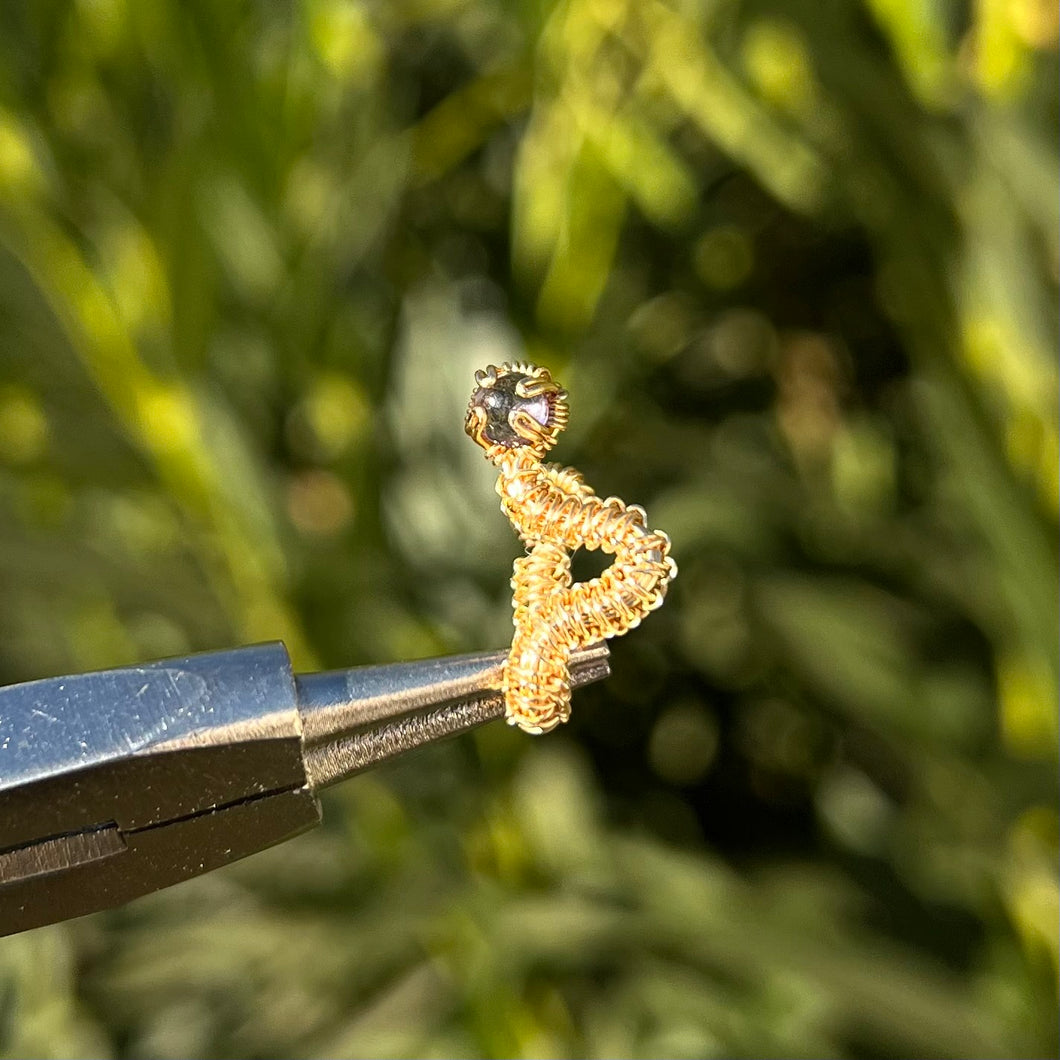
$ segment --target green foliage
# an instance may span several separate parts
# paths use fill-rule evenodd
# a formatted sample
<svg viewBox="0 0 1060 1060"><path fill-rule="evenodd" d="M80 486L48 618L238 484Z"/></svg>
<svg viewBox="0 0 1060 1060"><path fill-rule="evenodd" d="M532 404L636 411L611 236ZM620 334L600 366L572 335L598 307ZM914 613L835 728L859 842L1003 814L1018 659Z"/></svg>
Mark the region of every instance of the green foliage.
<svg viewBox="0 0 1060 1060"><path fill-rule="evenodd" d="M302 670L497 646L508 638L507 576L516 545L496 506L490 470L460 429L474 368L509 358L542 360L570 389L573 420L558 452L599 490L641 503L672 538L681 573L665 608L613 651L613 680L577 694L570 726L537 742L497 725L346 784L327 798L325 827L282 848L115 911L0 941L0 1056L312 1056L1039 1057L1057 1051L1057 388L1056 5L1047 3L573 0L558 4L460 0L41 2L0 5L0 674L3 682L282 637Z"/></svg>

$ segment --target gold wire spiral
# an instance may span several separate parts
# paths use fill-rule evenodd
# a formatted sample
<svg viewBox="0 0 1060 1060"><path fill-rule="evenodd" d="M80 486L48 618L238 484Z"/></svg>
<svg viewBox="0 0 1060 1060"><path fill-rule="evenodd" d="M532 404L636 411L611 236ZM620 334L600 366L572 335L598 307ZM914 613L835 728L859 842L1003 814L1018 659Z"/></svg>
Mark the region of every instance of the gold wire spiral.
<svg viewBox="0 0 1060 1060"><path fill-rule="evenodd" d="M568 420L567 394L546 369L524 363L507 363L478 372L464 428L499 471L497 486L503 510L527 548L527 554L515 561L512 579L515 633L503 676L507 721L533 734L545 733L570 717L569 658L576 649L635 629L645 614L659 607L678 568L669 555L670 541L664 532L648 529L645 510L612 497L601 500L574 469L541 462ZM573 583L570 554L579 547L615 555L612 564L595 579Z"/></svg>

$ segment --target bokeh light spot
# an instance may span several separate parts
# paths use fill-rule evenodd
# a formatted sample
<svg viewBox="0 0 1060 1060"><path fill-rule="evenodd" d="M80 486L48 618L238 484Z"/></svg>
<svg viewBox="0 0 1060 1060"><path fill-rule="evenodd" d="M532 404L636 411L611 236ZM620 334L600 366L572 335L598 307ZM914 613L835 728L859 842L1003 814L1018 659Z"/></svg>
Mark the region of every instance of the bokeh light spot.
<svg viewBox="0 0 1060 1060"><path fill-rule="evenodd" d="M157 384L137 391L135 396L138 404L139 422L144 434L151 437L153 444L159 451L173 453L185 451L194 444L198 431L196 412L190 395L180 388Z"/></svg>
<svg viewBox="0 0 1060 1060"><path fill-rule="evenodd" d="M304 472L294 477L288 484L286 498L289 517L299 531L308 536L317 537L333 536L348 526L353 518L354 506L352 497L346 484L336 475L328 471L319 469Z"/></svg>
<svg viewBox="0 0 1060 1060"><path fill-rule="evenodd" d="M30 389L14 386L0 387L0 459L11 464L27 464L39 459L47 447L49 435L49 426L47 418L36 395Z"/></svg>
<svg viewBox="0 0 1060 1060"><path fill-rule="evenodd" d="M314 4L310 20L311 38L317 54L325 66L335 77L348 81L355 81L367 78L377 68L382 52L380 41L367 19L360 5L339 0L324 0Z"/></svg>
<svg viewBox="0 0 1060 1060"><path fill-rule="evenodd" d="M30 140L15 119L4 111L0 109L0 189L26 191L40 183L41 176Z"/></svg>
<svg viewBox="0 0 1060 1060"><path fill-rule="evenodd" d="M795 26L771 19L758 19L750 26L743 41L742 53L743 65L762 95L774 105L787 110L804 113L812 106L815 96L815 79L803 37Z"/></svg>
<svg viewBox="0 0 1060 1060"><path fill-rule="evenodd" d="M701 238L694 248L693 259L697 273L706 285L714 289L725 290L737 287L749 277L754 265L754 253L751 239L743 229L734 225L722 225L713 229Z"/></svg>
<svg viewBox="0 0 1060 1060"><path fill-rule="evenodd" d="M1001 726L1005 741L1011 752L1022 758L1034 760L1052 760L1056 753L1057 726L1056 685L1048 663L1008 652L999 659L997 676Z"/></svg>
<svg viewBox="0 0 1060 1060"><path fill-rule="evenodd" d="M711 714L698 703L686 703L672 707L661 715L652 730L648 753L652 768L663 779L675 785L691 785L702 779L713 763L718 747L718 727Z"/></svg>

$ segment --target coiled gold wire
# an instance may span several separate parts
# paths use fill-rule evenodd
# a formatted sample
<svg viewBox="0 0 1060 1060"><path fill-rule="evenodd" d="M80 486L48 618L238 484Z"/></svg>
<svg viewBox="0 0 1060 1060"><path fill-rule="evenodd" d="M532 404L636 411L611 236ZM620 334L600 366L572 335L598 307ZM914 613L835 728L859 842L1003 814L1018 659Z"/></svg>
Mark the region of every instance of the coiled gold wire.
<svg viewBox="0 0 1060 1060"><path fill-rule="evenodd" d="M503 676L507 721L531 733L543 733L568 720L570 713L569 659L578 648L625 633L662 604L669 584L678 572L666 533L648 528L645 510L612 497L601 500L575 469L542 463L541 457L567 421L565 401L560 400L555 407L559 413L544 432L533 428L535 435L526 446L485 445L487 455L500 471L496 486L503 510L527 548L527 554L515 561L512 580L515 633ZM577 584L572 581L570 552L579 548L600 549L615 559L598 577ZM493 384L504 372L515 372L552 382L546 370L529 365L504 365L479 374ZM480 441L470 424L467 432Z"/></svg>

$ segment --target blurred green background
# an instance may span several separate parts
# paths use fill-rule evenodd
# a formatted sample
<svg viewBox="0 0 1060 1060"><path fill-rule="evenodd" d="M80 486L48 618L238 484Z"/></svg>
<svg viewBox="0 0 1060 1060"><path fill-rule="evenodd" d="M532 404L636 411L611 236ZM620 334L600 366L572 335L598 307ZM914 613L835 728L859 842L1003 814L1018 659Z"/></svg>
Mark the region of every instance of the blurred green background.
<svg viewBox="0 0 1060 1060"><path fill-rule="evenodd" d="M641 503L671 536L681 572L665 608L613 649L613 679L576 695L571 725L539 740L498 725L354 780L327 795L325 828L241 864L110 912L0 941L0 1055L7 1057L1043 1057L1057 1052L1057 284L1057 9L1053 0L522 0L149 0L0 3L0 683L282 637L302 670L505 646L511 634L507 579L518 546L493 494L493 473L460 428L474 369L509 358L545 362L571 390L572 422L556 453L601 492Z"/></svg>

